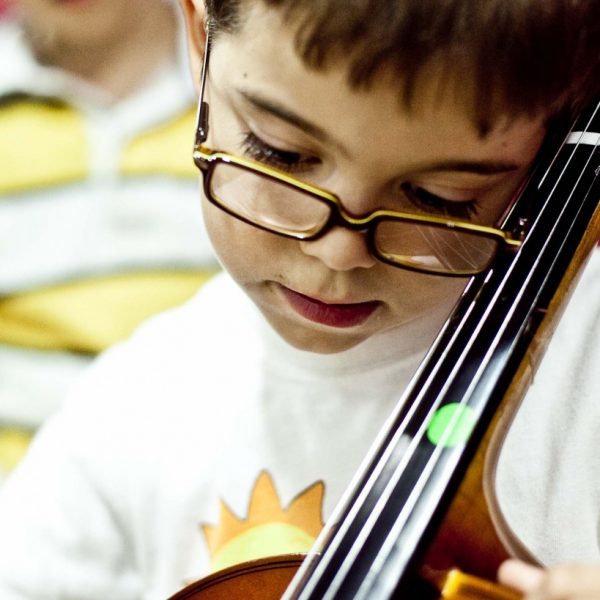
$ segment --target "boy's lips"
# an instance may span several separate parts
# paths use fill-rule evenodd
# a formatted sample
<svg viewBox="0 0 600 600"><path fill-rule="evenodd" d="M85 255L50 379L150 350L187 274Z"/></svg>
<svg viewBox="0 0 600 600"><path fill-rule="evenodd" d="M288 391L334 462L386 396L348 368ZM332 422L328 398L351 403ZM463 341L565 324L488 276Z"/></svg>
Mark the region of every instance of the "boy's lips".
<svg viewBox="0 0 600 600"><path fill-rule="evenodd" d="M334 327L344 328L359 325L366 321L379 306L381 302L375 301L356 303L326 303L294 291L282 285L278 285L280 289L292 308L303 317L314 322Z"/></svg>

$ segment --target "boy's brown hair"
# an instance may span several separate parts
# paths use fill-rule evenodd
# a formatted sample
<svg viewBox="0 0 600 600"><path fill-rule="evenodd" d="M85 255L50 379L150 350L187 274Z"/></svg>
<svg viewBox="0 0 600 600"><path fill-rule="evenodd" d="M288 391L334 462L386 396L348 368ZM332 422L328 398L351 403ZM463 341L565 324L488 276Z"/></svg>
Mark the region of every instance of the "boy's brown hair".
<svg viewBox="0 0 600 600"><path fill-rule="evenodd" d="M571 115L600 94L600 3L596 0L206 0L208 15L217 33L221 30L234 32L243 20L245 10L257 2L280 9L284 18L294 28L297 52L308 67L323 70L338 57L349 56L349 82L352 87L367 86L382 66L390 66L398 76L404 102L410 107L415 86L424 66L436 60L458 92L473 88L469 96L476 119L484 132L492 120L501 115L531 115L541 110Z"/></svg>

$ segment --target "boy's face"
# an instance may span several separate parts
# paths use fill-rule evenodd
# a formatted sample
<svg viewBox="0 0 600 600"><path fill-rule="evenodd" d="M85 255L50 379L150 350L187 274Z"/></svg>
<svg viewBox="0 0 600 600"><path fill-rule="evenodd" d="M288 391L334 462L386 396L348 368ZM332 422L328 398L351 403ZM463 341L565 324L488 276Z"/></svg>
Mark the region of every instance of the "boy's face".
<svg viewBox="0 0 600 600"><path fill-rule="evenodd" d="M343 65L324 72L308 70L293 50L293 33L280 23L277 12L257 7L250 12L238 33L218 35L213 47L206 98L211 108L209 147L249 156L287 170L338 195L349 212L358 215L380 208L469 215L473 221L494 225L518 189L544 137L543 119L520 119L481 138L462 102L431 84L419 89L414 110L408 113L399 102L398 83L382 74L368 90L350 90ZM380 263L369 254L363 234L336 227L318 241L302 242L267 233L235 219L203 199L206 225L222 264L251 297L275 329L291 344L305 350L327 353L345 350L380 332L439 313L440 308L450 308L464 286L466 280L415 273ZM195 66L202 50L199 38L193 49ZM442 209L437 198L445 198Z"/></svg>

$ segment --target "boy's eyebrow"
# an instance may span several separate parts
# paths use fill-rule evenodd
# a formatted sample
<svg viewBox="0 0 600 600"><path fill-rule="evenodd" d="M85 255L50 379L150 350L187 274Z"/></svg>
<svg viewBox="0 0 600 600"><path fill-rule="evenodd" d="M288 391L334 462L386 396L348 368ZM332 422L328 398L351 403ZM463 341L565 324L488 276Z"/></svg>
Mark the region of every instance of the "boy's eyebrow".
<svg viewBox="0 0 600 600"><path fill-rule="evenodd" d="M348 154L340 143L335 141L327 132L320 127L291 111L282 105L242 89L239 92L242 97L256 108L279 118L301 129L310 135L322 141L333 143L343 151Z"/></svg>
<svg viewBox="0 0 600 600"><path fill-rule="evenodd" d="M345 154L349 154L342 144L332 139L330 135L318 126L277 103L242 89L238 91L242 97L256 108L275 116L301 129L321 141L333 143ZM521 166L512 162L493 160L477 160L473 161L461 160L450 160L436 163L429 167L421 168L422 171L448 171L472 173L482 175L491 175L505 173L518 170Z"/></svg>
<svg viewBox="0 0 600 600"><path fill-rule="evenodd" d="M422 169L430 171L445 171L466 172L484 175L490 175L504 173L514 171L519 169L520 165L510 162L491 160L470 161L462 160L450 160L441 163L437 163L429 169Z"/></svg>

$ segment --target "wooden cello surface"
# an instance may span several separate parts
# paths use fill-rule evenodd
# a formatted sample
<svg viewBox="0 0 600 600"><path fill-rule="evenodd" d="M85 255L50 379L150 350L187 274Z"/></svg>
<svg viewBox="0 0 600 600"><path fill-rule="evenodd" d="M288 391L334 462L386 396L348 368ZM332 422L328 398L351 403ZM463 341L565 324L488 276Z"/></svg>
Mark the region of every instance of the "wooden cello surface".
<svg viewBox="0 0 600 600"><path fill-rule="evenodd" d="M304 554L289 554L250 561L221 570L197 582L192 583L172 597L170 600L276 600L280 599L305 558Z"/></svg>
<svg viewBox="0 0 600 600"><path fill-rule="evenodd" d="M262 559L224 570L185 588L170 600L272 599L299 600L429 600L518 600L518 593L493 583L499 564L510 555L534 561L502 518L494 493L495 466L502 443L588 256L600 237L600 103L583 114L559 147L550 154L529 183L508 220L509 231L528 214L534 215L531 227L517 257L502 256L484 278L472 280L460 305L448 322L399 405L398 411L343 504L334 514L333 523L317 543L318 551L304 559L296 555ZM430 424L441 408L462 409L441 438L431 441ZM462 413L473 419L469 431L459 442L450 443Z"/></svg>

